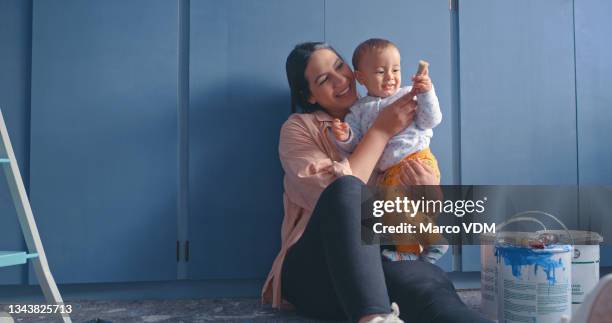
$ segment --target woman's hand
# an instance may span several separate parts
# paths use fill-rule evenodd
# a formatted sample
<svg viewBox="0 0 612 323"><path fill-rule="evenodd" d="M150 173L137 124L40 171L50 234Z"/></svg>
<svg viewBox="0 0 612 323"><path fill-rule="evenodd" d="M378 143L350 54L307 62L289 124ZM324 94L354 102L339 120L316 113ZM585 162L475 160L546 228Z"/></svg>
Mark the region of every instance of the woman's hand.
<svg viewBox="0 0 612 323"><path fill-rule="evenodd" d="M390 138L404 129L413 122L416 110L416 102L413 95L405 95L381 111L372 126L364 135L362 139L353 152L348 158L354 176L358 177L365 183L367 183L377 162Z"/></svg>
<svg viewBox="0 0 612 323"><path fill-rule="evenodd" d="M413 199L420 199L422 196L429 200L442 200L443 195L439 186L439 180L431 167L417 160L409 160L402 163L400 174L400 181L405 188L408 195Z"/></svg>
<svg viewBox="0 0 612 323"><path fill-rule="evenodd" d="M406 186L411 185L439 185L439 181L433 169L429 166L423 163L416 159L403 162L401 167L400 178L401 183Z"/></svg>
<svg viewBox="0 0 612 323"><path fill-rule="evenodd" d="M390 138L406 128L414 121L417 105L414 99L414 94L408 93L389 105L381 111L371 127L365 134L362 139L353 152L348 158L354 176L358 177L365 183L367 183L377 162Z"/></svg>
<svg viewBox="0 0 612 323"><path fill-rule="evenodd" d="M424 198L427 200L443 200L443 193L439 185L439 180L431 167L417 160L407 160L409 161L403 162L400 173L400 180L408 196L413 199L417 200Z"/></svg>
<svg viewBox="0 0 612 323"><path fill-rule="evenodd" d="M372 129L380 131L388 136L387 140L396 134L403 130L413 122L415 116L417 105L416 101L413 98L414 94L408 93L391 104L381 111L370 129Z"/></svg>

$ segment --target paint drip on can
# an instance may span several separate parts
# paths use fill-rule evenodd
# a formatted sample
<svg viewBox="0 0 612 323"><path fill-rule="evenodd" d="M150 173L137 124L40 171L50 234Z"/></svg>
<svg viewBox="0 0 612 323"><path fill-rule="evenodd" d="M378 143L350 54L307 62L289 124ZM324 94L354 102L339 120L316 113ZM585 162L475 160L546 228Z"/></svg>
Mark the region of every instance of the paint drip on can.
<svg viewBox="0 0 612 323"><path fill-rule="evenodd" d="M599 280L600 250L599 244L603 242L603 237L597 232L574 230L568 230L574 243L572 263L572 312L575 312L584 300L586 295L594 289ZM547 230L548 233L562 234L566 233L562 230Z"/></svg>
<svg viewBox="0 0 612 323"><path fill-rule="evenodd" d="M555 237L548 235L546 236L539 235L536 239L517 239L513 241L509 239L498 241L495 246L495 255L497 263L497 287L498 317L500 322L531 322L558 323L563 317L571 317L571 266L573 249L571 244L563 244Z"/></svg>
<svg viewBox="0 0 612 323"><path fill-rule="evenodd" d="M534 236L533 232L499 232L497 233L485 233L480 235L481 251L480 255L481 265L481 311L484 316L492 320L497 320L497 310L498 304L497 297L498 293L497 282L497 264L495 252L496 239L502 239L506 240L510 235L515 240L521 240ZM503 227L503 223L500 227Z"/></svg>

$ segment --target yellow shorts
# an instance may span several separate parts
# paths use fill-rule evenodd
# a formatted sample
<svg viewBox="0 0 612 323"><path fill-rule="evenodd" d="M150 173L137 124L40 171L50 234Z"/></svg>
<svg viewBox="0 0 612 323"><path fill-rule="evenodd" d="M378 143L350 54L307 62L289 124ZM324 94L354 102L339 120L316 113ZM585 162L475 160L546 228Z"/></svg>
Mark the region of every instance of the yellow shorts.
<svg viewBox="0 0 612 323"><path fill-rule="evenodd" d="M387 186L393 186L397 189L388 192L389 194L389 199L393 199L397 196L404 195L399 186L401 185L400 178L402 163L408 160L418 160L432 168L438 179L440 179L440 172L437 160L429 148L425 149L412 154L406 157L400 162L387 169L382 176L378 185ZM418 244L406 244L396 245L396 251L403 252L413 253L417 255L421 253L421 246L428 243L424 241L430 241L433 237L423 237L422 235L418 235L418 237L410 237L406 239L413 241L417 240ZM415 218L407 220L408 222L412 222L416 223L426 221L426 215L418 213ZM435 237L436 240L439 237Z"/></svg>
<svg viewBox="0 0 612 323"><path fill-rule="evenodd" d="M400 162L392 166L385 171L381 180L380 184L388 186L400 184L400 174L402 162L410 160L419 160L433 169L438 179L440 179L440 172L437 160L429 148L427 148L420 151L414 153L407 156Z"/></svg>

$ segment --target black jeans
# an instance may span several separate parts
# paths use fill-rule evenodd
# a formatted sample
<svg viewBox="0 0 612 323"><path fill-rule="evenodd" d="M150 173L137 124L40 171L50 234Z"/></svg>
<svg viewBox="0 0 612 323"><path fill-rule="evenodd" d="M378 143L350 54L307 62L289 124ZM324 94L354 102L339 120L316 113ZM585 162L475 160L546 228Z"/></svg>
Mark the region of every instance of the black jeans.
<svg viewBox="0 0 612 323"><path fill-rule="evenodd" d="M468 308L460 299L445 272L435 265L420 261L382 262L379 245L361 245L361 221L360 206L362 182L352 175L339 178L327 187L321 195L308 225L299 241L289 250L283 265L282 276L282 289L283 297L295 306L301 314L320 319L348 320L355 322L365 315L377 313L389 313L391 300L399 305L402 320L409 322L488 322L476 312Z"/></svg>

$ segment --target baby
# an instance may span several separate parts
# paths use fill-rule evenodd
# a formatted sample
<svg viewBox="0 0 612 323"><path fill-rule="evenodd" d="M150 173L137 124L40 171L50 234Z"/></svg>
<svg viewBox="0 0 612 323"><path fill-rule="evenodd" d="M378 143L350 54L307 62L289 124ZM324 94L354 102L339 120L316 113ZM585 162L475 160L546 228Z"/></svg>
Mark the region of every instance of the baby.
<svg viewBox="0 0 612 323"><path fill-rule="evenodd" d="M368 91L367 96L361 98L353 105L345 118L345 122L336 119L331 127L339 149L347 154L352 152L364 134L372 125L380 111L404 95L417 95L417 110L414 122L405 129L390 139L383 152L376 167L383 172L380 185L398 187L400 183L401 162L407 160L418 160L431 167L439 180L440 174L436 158L428 148L433 133L432 129L441 122L442 116L438 100L433 88L423 93L409 86L401 87L400 54L398 49L392 42L382 39L369 39L362 43L355 49L352 60L356 78ZM383 249L383 255L390 260L413 260L420 259L433 263L442 257L449 247L438 243L444 241L441 236L433 237L421 236L418 240L419 245L397 245L394 251ZM428 76L428 63L421 61L417 75ZM420 214L416 219L422 222L427 220L427 216Z"/></svg>

